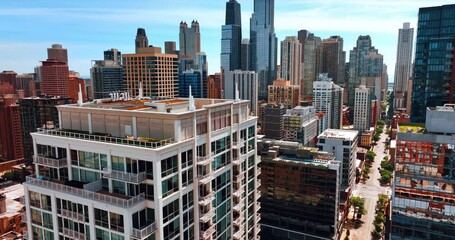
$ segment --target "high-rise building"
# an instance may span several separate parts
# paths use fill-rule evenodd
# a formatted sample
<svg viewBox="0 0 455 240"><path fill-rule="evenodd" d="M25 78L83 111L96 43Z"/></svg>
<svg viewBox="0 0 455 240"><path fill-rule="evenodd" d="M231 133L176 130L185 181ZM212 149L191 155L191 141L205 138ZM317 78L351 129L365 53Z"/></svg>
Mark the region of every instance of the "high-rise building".
<svg viewBox="0 0 455 240"><path fill-rule="evenodd" d="M365 87L364 85L360 85L359 87L355 89L355 93L354 114L354 129L360 131L365 131L370 129L371 102L370 91L370 89Z"/></svg>
<svg viewBox="0 0 455 240"><path fill-rule="evenodd" d="M27 74L22 74L16 75L15 87L16 85L16 90L23 90L26 97L33 96L33 95L34 75L30 73L25 73Z"/></svg>
<svg viewBox="0 0 455 240"><path fill-rule="evenodd" d="M297 34L297 37L302 46L302 53L301 58L302 64L303 66L304 57L304 53L305 53L304 49L306 40L308 37L310 33L308 30L302 29L303 30L299 30Z"/></svg>
<svg viewBox="0 0 455 240"><path fill-rule="evenodd" d="M423 122L426 113L425 111L426 107L442 106L446 103L454 103L455 99L455 76L453 50L455 39L455 33L452 22L455 21L455 15L450 13L455 10L455 4L447 5L423 8L419 9L417 29L415 60L413 75L412 108L411 113L411 120L414 122Z"/></svg>
<svg viewBox="0 0 455 240"><path fill-rule="evenodd" d="M374 95L371 95L377 97L381 95L381 81L383 65L383 56L379 54L377 49L372 46L372 41L370 35L358 37L356 46L350 51L349 70L350 77L348 83L348 106L354 107L355 89L359 87L359 85L366 85L366 87L370 88Z"/></svg>
<svg viewBox="0 0 455 240"><path fill-rule="evenodd" d="M172 41L166 41L164 42L165 50L165 54L176 54L176 42Z"/></svg>
<svg viewBox="0 0 455 240"><path fill-rule="evenodd" d="M226 8L225 23L222 27L221 34L222 32L221 43L221 67L222 71L232 71L241 69L241 43L242 39L241 20L241 11L240 4L235 0L229 0L226 4Z"/></svg>
<svg viewBox="0 0 455 240"><path fill-rule="evenodd" d="M291 81L285 80L277 80L273 82L273 84L268 86L268 104L277 105L283 105L287 109L291 109L297 106L299 106L300 102L300 87L297 85L293 85Z"/></svg>
<svg viewBox="0 0 455 240"><path fill-rule="evenodd" d="M315 145L317 135L317 126L316 111L313 106L308 106L304 107L300 106L294 107L296 108L286 110L286 114L283 116L284 120L284 140L289 141L300 142L303 146L307 146L314 147Z"/></svg>
<svg viewBox="0 0 455 240"><path fill-rule="evenodd" d="M236 91L238 91L238 98L250 101L250 108L249 110L255 114L257 114L258 94L258 76L255 72L251 71L246 71L237 70L233 71L228 71L224 73L224 86L223 91L224 95L224 99L237 99Z"/></svg>
<svg viewBox="0 0 455 240"><path fill-rule="evenodd" d="M394 90L393 88L394 96L394 108L406 108L405 101L405 95L407 91L407 83L411 75L413 42L414 29L410 27L410 22L404 22L402 28L398 30L398 37L397 52L395 68L394 83Z"/></svg>
<svg viewBox="0 0 455 240"><path fill-rule="evenodd" d="M146 48L149 47L148 39L146 33L145 29L141 28L138 28L137 30L137 34L135 40L135 53L138 53L138 49L142 48Z"/></svg>
<svg viewBox="0 0 455 240"><path fill-rule="evenodd" d="M267 87L272 84L275 79L276 74L277 56L277 40L274 29L274 0L254 0L254 11L250 20L250 28L251 70L256 72L258 75L259 100L267 100Z"/></svg>
<svg viewBox="0 0 455 240"><path fill-rule="evenodd" d="M191 69L189 70L183 71L179 76L179 85L178 83L179 95L181 97L188 97L191 95L190 94L189 90L191 86L192 96L193 96L197 98L206 98L207 96L207 83L206 78L203 78L203 74L202 72L198 70Z"/></svg>
<svg viewBox="0 0 455 240"><path fill-rule="evenodd" d="M179 42L179 52L180 56L184 56L187 57L192 58L196 57L196 54L201 52L200 39L200 27L198 22L193 20L189 29L188 25L185 21L180 23Z"/></svg>
<svg viewBox="0 0 455 240"><path fill-rule="evenodd" d="M224 236L228 239L256 239L260 231L258 210L259 186L256 147L256 117L247 114L248 101L235 101L199 99L189 98L148 101L144 99L110 101L58 106L61 128L41 131L33 134L34 150L35 175L29 176L24 184L28 234L28 239L57 239L61 238L96 239L108 237L118 239L168 239L172 238L187 239L212 239ZM236 125L231 127L232 118Z"/></svg>
<svg viewBox="0 0 455 240"><path fill-rule="evenodd" d="M321 73L322 61L322 42L320 38L310 33L305 41L304 48L304 57L303 64L302 69L303 67L303 73L302 82L300 85L303 89L302 96L302 100L311 101L313 97L313 82L317 80L318 73Z"/></svg>
<svg viewBox="0 0 455 240"><path fill-rule="evenodd" d="M0 83L8 83L14 86L15 85L17 73L16 73L13 71L4 71L0 73Z"/></svg>
<svg viewBox="0 0 455 240"><path fill-rule="evenodd" d="M455 185L455 140L453 136L455 132L455 110L453 105L447 105L443 107L427 107L426 124L406 123L398 123L395 159L395 171L393 181L391 228L391 240L430 239L453 239L453 232L455 232L454 207L455 197L454 193ZM431 10L438 12L437 7Z"/></svg>
<svg viewBox="0 0 455 240"><path fill-rule="evenodd" d="M122 54L123 61L124 83L124 90L129 92L132 97L139 95L140 84L142 83L143 95L145 97L167 97L171 98L178 95L178 59L177 55L171 54L165 54L161 53L161 48L155 47L149 47L145 48L138 48L136 54Z"/></svg>
<svg viewBox="0 0 455 240"><path fill-rule="evenodd" d="M16 104L17 98L18 97L11 94L7 94L0 97L0 158L3 160L14 160L23 158L24 152L22 134L22 127L20 111L19 105Z"/></svg>
<svg viewBox="0 0 455 240"><path fill-rule="evenodd" d="M348 206L349 198L355 185L356 170L356 150L358 138L358 131L352 130L328 129L318 136L318 146L320 150L333 153L335 154L335 159L341 162L342 175L341 176L341 190L340 199L341 211L345 214L342 218L344 219L349 210Z"/></svg>
<svg viewBox="0 0 455 240"><path fill-rule="evenodd" d="M261 138L258 142L258 150L261 154L261 164L260 187L262 195L260 200L261 206L261 239L267 240L286 239L338 239L342 225L339 216L339 203L341 172L340 162L336 160L334 155L314 148L302 147L295 143L283 141L275 141Z"/></svg>
<svg viewBox="0 0 455 240"><path fill-rule="evenodd" d="M299 85L301 81L302 77L302 70L301 57L302 45L299 41L296 36L287 36L284 41L281 42L281 50L280 73L280 79L286 80L290 80L292 85Z"/></svg>
<svg viewBox="0 0 455 240"><path fill-rule="evenodd" d="M251 70L251 66L250 47L250 43L249 39L242 39L241 44L241 70L245 71L250 70Z"/></svg>
<svg viewBox="0 0 455 240"><path fill-rule="evenodd" d="M388 73L387 66L388 65L384 64L383 65L381 80L381 98L376 100L380 101L386 101L388 92Z"/></svg>
<svg viewBox="0 0 455 240"><path fill-rule="evenodd" d="M23 98L19 100L21 116L23 137L24 155L25 160L31 160L33 155L33 141L30 133L36 132L38 128L53 128L59 126L59 117L58 112L56 106L70 103L70 99L65 97L43 96L37 97Z"/></svg>
<svg viewBox="0 0 455 240"><path fill-rule="evenodd" d="M65 96L69 96L69 70L68 65L64 62L59 61L50 59L42 62L42 66L40 66L41 88L41 94L46 95L60 96L64 97Z"/></svg>
<svg viewBox="0 0 455 240"><path fill-rule="evenodd" d="M104 51L104 60L107 60L115 62L119 65L121 65L122 58L121 56L121 52L117 50L119 49L113 48Z"/></svg>
<svg viewBox="0 0 455 240"><path fill-rule="evenodd" d="M110 93L117 91L123 91L123 69L121 65L114 61L109 60L99 61L101 60L92 61L92 68L90 69L91 79L91 83L93 94L92 98L98 99L110 97Z"/></svg>
<svg viewBox="0 0 455 240"><path fill-rule="evenodd" d="M62 45L60 44L52 44L51 48L49 48L47 49L48 59L51 60L55 60L60 62L64 62L67 66L68 64L68 58L67 49L62 47Z"/></svg>
<svg viewBox="0 0 455 240"><path fill-rule="evenodd" d="M320 129L323 131L327 128L341 129L342 125L342 108L343 104L342 102L344 89L339 86L331 81L327 74L318 74L318 81L313 81L313 105L318 113L323 111L326 124L326 128Z"/></svg>
<svg viewBox="0 0 455 240"><path fill-rule="evenodd" d="M215 73L217 74L209 75L207 78L207 96L208 98L217 99L221 99L223 98L222 93L223 86L222 82L222 78L221 73Z"/></svg>
<svg viewBox="0 0 455 240"><path fill-rule="evenodd" d="M284 138L284 116L286 112L286 108L282 105L276 105L268 104L263 107L262 111L261 129L266 138L274 139L276 140L280 140Z"/></svg>
<svg viewBox="0 0 455 240"><path fill-rule="evenodd" d="M330 36L332 37L322 40L322 63L321 72L328 73L328 77L332 79L334 83L341 86L345 86L344 76L345 74L345 64L346 62L345 57L346 53L343 50L343 39L339 36Z"/></svg>

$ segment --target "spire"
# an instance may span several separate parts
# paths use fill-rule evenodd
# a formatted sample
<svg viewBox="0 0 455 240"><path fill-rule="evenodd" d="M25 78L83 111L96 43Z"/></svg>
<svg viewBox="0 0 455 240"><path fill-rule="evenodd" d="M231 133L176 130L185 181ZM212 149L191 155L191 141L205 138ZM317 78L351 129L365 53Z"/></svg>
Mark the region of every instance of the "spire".
<svg viewBox="0 0 455 240"><path fill-rule="evenodd" d="M195 104L194 99L192 94L191 85L189 87L189 105L188 110L191 111L195 111Z"/></svg>
<svg viewBox="0 0 455 240"><path fill-rule="evenodd" d="M78 102L77 100L78 106L82 106L83 102L82 95L81 84L79 84L78 100Z"/></svg>
<svg viewBox="0 0 455 240"><path fill-rule="evenodd" d="M138 98L140 99L143 98L143 91L142 82L140 82L139 85L139 94Z"/></svg>
<svg viewBox="0 0 455 240"><path fill-rule="evenodd" d="M239 92L238 87L238 83L236 80L235 85L235 100L236 102L240 101Z"/></svg>

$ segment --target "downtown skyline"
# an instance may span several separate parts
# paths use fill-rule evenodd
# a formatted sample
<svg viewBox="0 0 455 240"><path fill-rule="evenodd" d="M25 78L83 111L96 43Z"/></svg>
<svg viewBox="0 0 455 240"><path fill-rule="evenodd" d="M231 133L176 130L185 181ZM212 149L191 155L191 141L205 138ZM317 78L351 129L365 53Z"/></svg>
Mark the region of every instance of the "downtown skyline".
<svg viewBox="0 0 455 240"><path fill-rule="evenodd" d="M134 39L137 28L140 27L146 30L150 45L164 48L164 41L176 41L178 46L179 21L190 23L193 19L200 23L201 33L201 50L208 55L209 75L220 71L221 27L224 23L225 13L225 1L193 1L191 6L182 0L169 2L159 1L147 2L133 1L126 3L119 1L111 1L109 6L84 0L79 2L51 3L47 1L39 1L3 2L0 11L0 53L2 57L0 64L3 70L12 70L19 73L33 72L33 68L46 58L46 49L53 43L62 44L68 51L70 69L78 72L84 77L88 77L91 60L103 59L103 51L115 47L125 54L134 52ZM351 0L341 3L331 0L320 2L312 0L305 1L295 0L275 3L275 30L279 43L287 36L296 36L298 30L305 29L324 39L337 34L344 38L344 50L349 51L354 46L359 35L370 35L374 45L384 56L384 63L388 65L389 82L393 81L398 31L404 22L410 22L411 27L417 28L417 14L420 7L435 5L449 4L449 1L377 1L373 0L360 2ZM240 0L242 12L242 38L249 38L250 27L249 23L253 9L253 0Z"/></svg>

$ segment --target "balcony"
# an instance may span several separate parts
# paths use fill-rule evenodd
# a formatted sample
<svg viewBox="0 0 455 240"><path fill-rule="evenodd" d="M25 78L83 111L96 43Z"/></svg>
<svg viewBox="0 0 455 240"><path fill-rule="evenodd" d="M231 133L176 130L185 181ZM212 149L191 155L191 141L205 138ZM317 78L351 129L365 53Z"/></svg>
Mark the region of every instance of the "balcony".
<svg viewBox="0 0 455 240"><path fill-rule="evenodd" d="M243 240L244 231L244 227L242 225L242 228L241 226L237 232L233 234L233 239L242 240Z"/></svg>
<svg viewBox="0 0 455 240"><path fill-rule="evenodd" d="M197 158L197 164L200 165L206 165L210 163L213 159L211 155L206 155L208 156L201 156L203 157L199 156Z"/></svg>
<svg viewBox="0 0 455 240"><path fill-rule="evenodd" d="M257 224L255 230L256 228L256 235L258 235L261 230L260 226L258 225Z"/></svg>
<svg viewBox="0 0 455 240"><path fill-rule="evenodd" d="M241 140L237 142L233 142L232 147L232 148L237 149L239 149L243 147L245 143L245 140L241 139Z"/></svg>
<svg viewBox="0 0 455 240"><path fill-rule="evenodd" d="M156 223L155 222L148 225L144 228L140 229L132 228L131 234L131 238L132 237L136 238L141 239L145 238L154 233L157 229Z"/></svg>
<svg viewBox="0 0 455 240"><path fill-rule="evenodd" d="M61 182L55 181L50 181L39 179L32 175L33 176L26 176L26 184L45 188L53 190L59 192L70 194L79 197L114 205L126 208L128 208L145 201L145 195L146 194L142 193L134 197L121 196L117 196L109 194L102 192L96 192L71 186L66 185Z"/></svg>
<svg viewBox="0 0 455 240"><path fill-rule="evenodd" d="M233 210L240 213L243 209L244 205L244 204L245 203L241 202L239 203L233 207Z"/></svg>
<svg viewBox="0 0 455 240"><path fill-rule="evenodd" d="M258 224L261 219L260 213L259 215L257 212L256 217L256 223Z"/></svg>
<svg viewBox="0 0 455 240"><path fill-rule="evenodd" d="M240 188L236 190L233 192L233 195L236 197L241 197L244 192L244 189L242 188Z"/></svg>
<svg viewBox="0 0 455 240"><path fill-rule="evenodd" d="M262 172L260 167L257 167L257 169L256 174L257 172L256 176L259 176L261 173Z"/></svg>
<svg viewBox="0 0 455 240"><path fill-rule="evenodd" d="M243 159L239 156L235 157L232 161L232 164L235 165L240 165L242 163Z"/></svg>
<svg viewBox="0 0 455 240"><path fill-rule="evenodd" d="M215 210L216 209L212 208L211 209L204 213L201 213L200 221L204 223L208 222L209 221L213 218L214 215L215 217Z"/></svg>
<svg viewBox="0 0 455 240"><path fill-rule="evenodd" d="M241 184L243 179L245 178L244 175L245 174L239 174L241 175L234 176L233 181L238 184Z"/></svg>
<svg viewBox="0 0 455 240"><path fill-rule="evenodd" d="M128 182L135 183L140 183L147 179L147 175L146 172L141 172L137 174L133 173L123 172L124 171L110 170L105 168L103 169L106 173L103 174L104 177L111 178Z"/></svg>
<svg viewBox="0 0 455 240"><path fill-rule="evenodd" d="M261 203L260 202L256 202L256 212L258 212L261 208Z"/></svg>
<svg viewBox="0 0 455 240"><path fill-rule="evenodd" d="M204 206L208 205L209 204L215 199L215 196L214 192L211 192L206 195L201 197L199 197L199 204L203 205Z"/></svg>
<svg viewBox="0 0 455 240"><path fill-rule="evenodd" d="M69 138L73 138L83 140L105 143L117 144L122 145L153 149L159 148L175 142L174 138L170 138L162 140L157 140L145 138L132 139L128 138L123 138L107 136L107 134L96 134L94 133L90 134L86 132L73 130L61 129L38 129L37 133L42 134L55 136L60 137Z"/></svg>
<svg viewBox="0 0 455 240"><path fill-rule="evenodd" d="M257 187L258 189L261 185L261 179L257 179L256 189Z"/></svg>
<svg viewBox="0 0 455 240"><path fill-rule="evenodd" d="M205 230L201 230L200 232L200 236L202 240L204 240L211 239L213 234L215 231L215 225L211 225L208 229Z"/></svg>
<svg viewBox="0 0 455 240"><path fill-rule="evenodd" d="M58 159L50 158L39 156L33 156L33 163L50 167L57 168L67 167L67 158Z"/></svg>
<svg viewBox="0 0 455 240"><path fill-rule="evenodd" d="M209 170L210 171L204 174L198 174L198 182L201 184L205 184L211 181L212 179L213 181L214 176L213 171Z"/></svg>
<svg viewBox="0 0 455 240"><path fill-rule="evenodd" d="M235 225L240 227L241 226L242 226L244 219L244 218L241 214L240 216L236 218L233 222Z"/></svg>
<svg viewBox="0 0 455 240"><path fill-rule="evenodd" d="M65 209L61 209L61 215L64 217L72 219L75 219L82 222L85 222L85 216L79 213L71 211Z"/></svg>
<svg viewBox="0 0 455 240"><path fill-rule="evenodd" d="M258 165L261 161L261 156L257 156L257 163Z"/></svg>
<svg viewBox="0 0 455 240"><path fill-rule="evenodd" d="M66 228L62 227L64 228L59 228L59 232L62 233L63 233L63 235L72 239L84 240L86 239L86 235L84 234L71 229Z"/></svg>
<svg viewBox="0 0 455 240"><path fill-rule="evenodd" d="M260 197L261 196L260 191L257 190L255 193L255 198L257 201Z"/></svg>

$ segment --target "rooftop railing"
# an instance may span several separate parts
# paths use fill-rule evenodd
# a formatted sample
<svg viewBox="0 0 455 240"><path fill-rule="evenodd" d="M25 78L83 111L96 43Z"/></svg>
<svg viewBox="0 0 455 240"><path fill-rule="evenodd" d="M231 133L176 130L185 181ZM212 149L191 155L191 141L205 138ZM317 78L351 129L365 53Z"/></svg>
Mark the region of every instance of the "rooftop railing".
<svg viewBox="0 0 455 240"><path fill-rule="evenodd" d="M62 167L66 167L67 165L67 158L57 159L45 157L39 156L34 156L33 158L33 162L36 164L44 165L46 166L59 168Z"/></svg>
<svg viewBox="0 0 455 240"><path fill-rule="evenodd" d="M145 201L145 194L143 193L129 199L122 198L101 193L95 192L74 187L65 185L61 183L54 182L40 179L33 176L26 176L26 184L33 185L50 189L60 192L71 194L80 197L115 205L127 208L135 205L144 201Z"/></svg>
<svg viewBox="0 0 455 240"><path fill-rule="evenodd" d="M141 140L137 139L122 138L103 135L90 134L60 129L38 129L38 133L43 134L61 137L81 139L82 140L101 142L108 143L124 145L137 147L148 148L153 149L162 147L175 142L174 138L170 138L162 140L156 141L151 142L146 139Z"/></svg>

